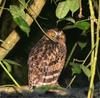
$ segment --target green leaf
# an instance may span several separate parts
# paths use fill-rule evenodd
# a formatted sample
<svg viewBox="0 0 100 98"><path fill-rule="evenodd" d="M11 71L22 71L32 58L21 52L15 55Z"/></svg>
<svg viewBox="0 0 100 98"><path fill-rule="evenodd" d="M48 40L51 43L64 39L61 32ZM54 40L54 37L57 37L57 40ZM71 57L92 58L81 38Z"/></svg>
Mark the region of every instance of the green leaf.
<svg viewBox="0 0 100 98"><path fill-rule="evenodd" d="M80 64L76 63L70 62L70 64L72 67L72 75L76 74L80 74L81 72Z"/></svg>
<svg viewBox="0 0 100 98"><path fill-rule="evenodd" d="M24 6L23 8L21 4L20 7L14 5L10 5L10 12L13 17L13 19L16 23L21 29L23 31L28 35L26 36L29 36L30 28L26 21L24 20L26 16L25 12L24 11ZM24 1L23 0L23 2L24 2Z"/></svg>
<svg viewBox="0 0 100 98"><path fill-rule="evenodd" d="M72 14L78 10L79 8L79 0L67 0L71 3L69 3L69 8L72 12Z"/></svg>
<svg viewBox="0 0 100 98"><path fill-rule="evenodd" d="M88 22L84 21L79 21L75 23L75 27L79 28L80 29L85 31L89 29L90 25Z"/></svg>
<svg viewBox="0 0 100 98"><path fill-rule="evenodd" d="M75 19L74 19L71 17L67 17L64 19L73 23L75 23Z"/></svg>
<svg viewBox="0 0 100 98"><path fill-rule="evenodd" d="M57 7L56 10L56 17L60 19L64 18L67 14L69 12L69 8L68 4L69 6L68 2L69 4L68 0L60 2L59 2Z"/></svg>
<svg viewBox="0 0 100 98"><path fill-rule="evenodd" d="M75 19L74 19L71 17L65 17L65 18L57 20L57 24L60 22L65 20L70 22L74 24L75 24Z"/></svg>
<svg viewBox="0 0 100 98"><path fill-rule="evenodd" d="M25 0L17 0L21 2L20 6L25 9L24 7L27 7L27 2L26 4Z"/></svg>
<svg viewBox="0 0 100 98"><path fill-rule="evenodd" d="M14 20L16 23L21 29L23 31L28 35L26 36L29 36L30 28L26 21L21 17L18 17L14 18Z"/></svg>
<svg viewBox="0 0 100 98"><path fill-rule="evenodd" d="M2 61L4 61L12 65L13 65L17 66L22 67L22 65L16 62L9 59L5 59Z"/></svg>
<svg viewBox="0 0 100 98"><path fill-rule="evenodd" d="M3 60L3 62L6 67L9 73L10 72L12 71L11 65L7 62Z"/></svg>
<svg viewBox="0 0 100 98"><path fill-rule="evenodd" d="M24 18L26 17L26 15L23 8L20 7L22 6L19 7L15 5L10 5L10 9L9 7L10 12L14 19L15 18L20 16Z"/></svg>
<svg viewBox="0 0 100 98"><path fill-rule="evenodd" d="M57 18L61 19L64 18L68 13L70 9L72 13L72 14L78 10L79 8L79 1L77 0L64 0L66 1L59 2L57 7L56 10L56 14Z"/></svg>
<svg viewBox="0 0 100 98"><path fill-rule="evenodd" d="M79 47L82 49L86 47L87 43L85 42L78 42Z"/></svg>
<svg viewBox="0 0 100 98"><path fill-rule="evenodd" d="M80 66L85 75L89 78L90 78L91 74L91 72L89 68L83 65Z"/></svg>
<svg viewBox="0 0 100 98"><path fill-rule="evenodd" d="M60 86L54 85L45 85L34 89L34 92L43 93L50 90L66 90Z"/></svg>
<svg viewBox="0 0 100 98"><path fill-rule="evenodd" d="M12 5L10 5L10 9L9 7L10 12L13 17L14 18L19 17L19 12L18 14L19 9L18 6Z"/></svg>

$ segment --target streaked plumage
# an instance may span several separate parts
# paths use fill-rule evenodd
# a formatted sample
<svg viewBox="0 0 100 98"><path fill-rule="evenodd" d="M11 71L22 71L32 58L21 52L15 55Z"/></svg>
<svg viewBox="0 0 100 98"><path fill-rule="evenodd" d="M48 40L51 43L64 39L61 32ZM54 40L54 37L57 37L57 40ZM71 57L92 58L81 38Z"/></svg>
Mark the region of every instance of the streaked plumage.
<svg viewBox="0 0 100 98"><path fill-rule="evenodd" d="M65 37L64 33L62 31L58 31L53 29L49 29L47 33L49 37L53 39L54 40L56 41L54 42L48 38L44 35L32 49L29 55L28 64L29 68L28 69L28 80L29 86L30 88L37 87L45 85L51 85L57 83L57 81L64 65L66 56L66 52Z"/></svg>

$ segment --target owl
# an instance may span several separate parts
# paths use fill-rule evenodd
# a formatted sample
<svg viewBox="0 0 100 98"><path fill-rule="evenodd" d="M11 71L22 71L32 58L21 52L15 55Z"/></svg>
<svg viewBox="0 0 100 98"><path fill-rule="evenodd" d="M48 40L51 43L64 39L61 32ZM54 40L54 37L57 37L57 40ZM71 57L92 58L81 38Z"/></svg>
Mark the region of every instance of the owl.
<svg viewBox="0 0 100 98"><path fill-rule="evenodd" d="M46 85L55 85L57 82L64 65L66 56L67 49L66 48L65 40L65 36L63 32L64 31L60 31L55 29L51 29L47 31L47 33L48 37L47 37L44 35L37 43L32 49L29 55L28 62L28 84L30 89L33 89L33 87L38 87ZM47 38L50 37L51 39ZM53 39L54 41L50 40Z"/></svg>

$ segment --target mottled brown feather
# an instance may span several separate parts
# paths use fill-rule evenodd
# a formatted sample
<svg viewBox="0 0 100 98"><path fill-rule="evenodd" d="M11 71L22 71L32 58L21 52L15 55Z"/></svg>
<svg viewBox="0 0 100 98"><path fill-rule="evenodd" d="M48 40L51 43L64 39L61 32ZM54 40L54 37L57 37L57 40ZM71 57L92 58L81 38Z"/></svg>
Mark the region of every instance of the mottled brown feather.
<svg viewBox="0 0 100 98"><path fill-rule="evenodd" d="M66 54L66 52L67 48L66 50L65 39L64 41L57 39L56 38L56 42L54 42L49 39L45 36L44 35L32 49L29 55L28 63L29 67L28 72L28 79L29 87L32 88L35 86L36 87L44 85L49 85L54 84L56 83L58 79L65 62ZM48 36L52 30L52 29L47 32Z"/></svg>

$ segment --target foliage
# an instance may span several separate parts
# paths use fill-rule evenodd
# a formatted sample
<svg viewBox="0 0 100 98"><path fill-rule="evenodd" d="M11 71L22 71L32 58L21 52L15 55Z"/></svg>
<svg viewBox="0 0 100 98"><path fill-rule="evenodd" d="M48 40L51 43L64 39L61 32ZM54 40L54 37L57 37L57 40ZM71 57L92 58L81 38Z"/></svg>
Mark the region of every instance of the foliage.
<svg viewBox="0 0 100 98"><path fill-rule="evenodd" d="M20 4L20 6L19 7L15 5L10 5L10 8L9 8L11 15L12 13L13 19L16 23L21 29L22 30L28 35L26 36L29 36L30 28L26 21L24 20L26 15L24 11L25 8ZM24 2L25 4L25 1Z"/></svg>
<svg viewBox="0 0 100 98"><path fill-rule="evenodd" d="M66 32L67 31L66 35L71 35L71 39L68 37L69 42L67 43L69 47L68 48L68 54L67 59L65 64L65 68L70 67L72 72L71 75L77 77L79 74L84 73L90 82L90 88L94 89L94 80L96 72L96 68L98 56L99 44L99 33L100 29L99 25L100 21L100 11L99 13L100 7L100 0L99 0L98 9L96 6L96 12L94 12L95 4L98 2L96 1L88 0L88 2L84 3L85 1L82 2L81 0L51 0L51 2L48 0L47 3L50 8L50 6L54 6L55 9L51 10L53 13L56 17L57 18L53 17L52 16L53 20L57 20L55 24ZM28 5L31 0L28 0L26 3L25 0L18 0L19 2L18 6L17 4L15 5L9 4L9 8L5 9L9 11L12 16L13 20L28 37L29 37L30 27L26 21L25 20L26 16L26 12L30 13L27 9ZM10 73L13 72L12 69L13 68L12 65L19 67L22 67L22 65L18 63L8 59L5 59L0 63L5 70L7 74L8 74L15 84L16 84L16 82L14 78L12 77ZM42 12L40 13L44 13L40 15L46 17L47 14L46 13L49 12L49 11L45 8L43 8L47 10L47 11ZM47 25L50 24L49 21L48 22L48 24L41 18L40 17L40 21L43 21L42 24L45 23L43 24ZM89 90L88 97L89 98L93 92L92 90ZM38 23L36 19L35 21L36 23L39 27L41 29L40 22ZM47 18L49 20L52 15L49 13L48 14L49 14ZM87 5L85 4L89 4L89 10L86 6L86 8L83 7ZM79 54L79 50L82 54L80 57ZM76 38L77 33L79 33L78 36L80 36ZM4 5L2 5L3 10L4 9ZM72 49L71 48L72 46L75 46ZM88 13L85 12L88 11ZM42 32L44 32L43 29ZM0 15L2 18L1 14ZM96 14L97 16L94 15ZM59 26L61 25L62 27ZM90 65L92 66L87 66ZM33 16L32 18L34 18ZM76 62L75 60L76 58ZM2 10L1 11L2 13ZM50 21L51 23L51 20ZM37 30L36 31L37 33ZM75 40L76 39L78 40ZM73 44L74 42L74 45ZM75 55L76 54L78 55Z"/></svg>
<svg viewBox="0 0 100 98"><path fill-rule="evenodd" d="M64 18L68 13L70 10L72 12L72 16L79 8L79 4L78 0L64 0L66 1L59 2L56 9L56 16L60 19Z"/></svg>

